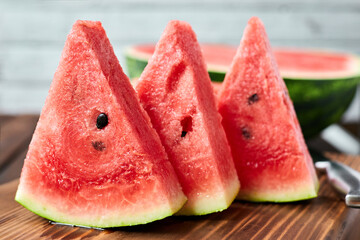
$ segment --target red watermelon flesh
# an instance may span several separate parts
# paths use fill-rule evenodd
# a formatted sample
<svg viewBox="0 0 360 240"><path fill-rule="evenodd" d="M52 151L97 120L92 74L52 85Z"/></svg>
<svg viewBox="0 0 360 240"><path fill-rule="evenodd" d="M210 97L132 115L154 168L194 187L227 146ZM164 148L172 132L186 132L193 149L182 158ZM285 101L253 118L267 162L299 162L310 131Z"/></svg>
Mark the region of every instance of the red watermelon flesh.
<svg viewBox="0 0 360 240"><path fill-rule="evenodd" d="M282 76L289 78L307 78L316 79L317 76L319 79L330 78L334 78L352 76L358 74L358 63L355 57L349 54L343 53L331 52L323 50L279 47L274 49L273 53ZM222 71L227 72L236 53L236 48L228 45L214 44L201 44L201 46L205 60L208 66L208 70L217 72ZM150 45L147 45L146 52L150 57ZM143 50L145 48L139 46L139 50Z"/></svg>
<svg viewBox="0 0 360 240"><path fill-rule="evenodd" d="M212 82L213 91L214 91L215 98L217 101L217 97L219 93L221 90L222 86L222 82Z"/></svg>
<svg viewBox="0 0 360 240"><path fill-rule="evenodd" d="M359 67L358 58L354 55L338 52L316 49L309 49L282 47L273 48L273 53L277 62L281 74L284 78L297 79L333 79L351 77L359 75ZM201 46L202 51L209 73L223 73L227 72L236 53L236 47L230 45L202 43ZM144 44L142 45L137 45L132 47L127 54L143 61L147 61L151 56L155 49L155 44ZM219 79L218 81L223 81Z"/></svg>
<svg viewBox="0 0 360 240"><path fill-rule="evenodd" d="M280 76L263 24L258 18L254 17L249 21L238 49L229 71L226 76L221 90L219 94L219 111L223 118L222 122L230 144L238 175L242 186L238 198L247 200L260 201L293 201L315 197L317 193L318 183L314 167L303 138L295 112L284 82Z"/></svg>
<svg viewBox="0 0 360 240"><path fill-rule="evenodd" d="M172 214L180 209L186 200L176 175L156 132L151 126L150 120L138 101L136 94L127 77L123 72L100 22L77 21L68 37L56 72L26 157L17 193L16 200L30 210L44 217L58 222L84 226L109 227L140 224L163 218ZM108 121L98 121L98 116L102 113L106 114Z"/></svg>
<svg viewBox="0 0 360 240"><path fill-rule="evenodd" d="M222 210L227 208L238 193L239 184L224 130L221 125L221 117L217 111L212 87L195 34L188 23L178 21L170 21L157 45L155 52L141 76L136 87L141 103L150 116L153 126L157 131L179 178L184 192L187 197L188 201L179 214L188 215L200 215Z"/></svg>

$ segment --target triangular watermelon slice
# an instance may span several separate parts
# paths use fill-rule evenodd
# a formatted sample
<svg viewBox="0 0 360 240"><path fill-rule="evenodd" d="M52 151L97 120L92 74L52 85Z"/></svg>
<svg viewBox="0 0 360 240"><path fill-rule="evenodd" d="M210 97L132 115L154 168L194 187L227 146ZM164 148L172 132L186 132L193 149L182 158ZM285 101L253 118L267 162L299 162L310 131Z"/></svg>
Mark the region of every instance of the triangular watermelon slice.
<svg viewBox="0 0 360 240"><path fill-rule="evenodd" d="M178 214L185 215L200 215L222 210L227 208L236 196L239 189L239 184L224 130L221 125L221 118L216 108L215 101L210 79L195 34L188 23L180 21L171 21L166 28L158 43L154 54L141 76L136 87L141 103L150 116L153 125L158 133L178 176L184 192L189 200Z"/></svg>
<svg viewBox="0 0 360 240"><path fill-rule="evenodd" d="M156 132L151 126L150 120L138 101L136 94L127 77L123 72L100 22L77 21L67 39L58 68L56 72L26 157L17 193L16 200L30 210L44 217L57 222L94 227L109 227L140 224L163 218L172 214L180 209L186 200L176 175Z"/></svg>
<svg viewBox="0 0 360 240"><path fill-rule="evenodd" d="M239 47L219 94L219 111L223 118L222 122L230 144L237 171L242 186L238 198L255 201L277 201L281 202L312 198L317 196L318 182L312 160L306 147L296 115L286 87L278 72L278 68L270 47L269 41L262 23L257 17L250 18Z"/></svg>

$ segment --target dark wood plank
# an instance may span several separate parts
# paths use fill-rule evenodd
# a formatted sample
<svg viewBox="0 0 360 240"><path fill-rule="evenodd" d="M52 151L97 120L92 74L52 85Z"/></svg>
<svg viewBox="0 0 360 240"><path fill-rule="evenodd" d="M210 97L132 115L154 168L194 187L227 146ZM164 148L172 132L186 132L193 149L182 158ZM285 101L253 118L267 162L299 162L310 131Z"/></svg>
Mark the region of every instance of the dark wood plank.
<svg viewBox="0 0 360 240"><path fill-rule="evenodd" d="M316 199L291 203L278 204L274 203L252 203L236 201L225 211L204 216L192 217L171 217L145 225L101 230L55 225L27 210L13 200L17 186L18 180L0 186L0 228L1 238L8 239L125 239L226 239L360 239L360 228L356 226L360 221L360 209L348 208L333 190L328 183L325 175L321 175L319 195ZM331 153L327 153L327 156L350 165L360 171L360 156L350 156Z"/></svg>
<svg viewBox="0 0 360 240"><path fill-rule="evenodd" d="M360 120L359 118L359 122L355 123L357 122L347 123L341 123L342 128L343 127L352 134L356 137L360 139Z"/></svg>
<svg viewBox="0 0 360 240"><path fill-rule="evenodd" d="M22 116L17 116L1 125L0 146L0 170L3 171L7 165L14 159L18 153L28 146L35 128L35 126L39 117L38 115L20 115Z"/></svg>
<svg viewBox="0 0 360 240"><path fill-rule="evenodd" d="M306 141L306 145L307 143L308 148L318 152L322 152L326 151L333 152L339 152L339 150L335 148L335 147L331 145L323 139L322 140L321 136L318 136L311 139L307 140Z"/></svg>
<svg viewBox="0 0 360 240"><path fill-rule="evenodd" d="M0 171L0 184L2 184L10 181L20 177L20 175L24 161L27 151L27 146L26 148L20 149L17 152L16 156L14 156L10 162Z"/></svg>
<svg viewBox="0 0 360 240"><path fill-rule="evenodd" d="M0 129L1 131L1 126L2 126L8 121L16 117L15 115L8 115L0 114Z"/></svg>

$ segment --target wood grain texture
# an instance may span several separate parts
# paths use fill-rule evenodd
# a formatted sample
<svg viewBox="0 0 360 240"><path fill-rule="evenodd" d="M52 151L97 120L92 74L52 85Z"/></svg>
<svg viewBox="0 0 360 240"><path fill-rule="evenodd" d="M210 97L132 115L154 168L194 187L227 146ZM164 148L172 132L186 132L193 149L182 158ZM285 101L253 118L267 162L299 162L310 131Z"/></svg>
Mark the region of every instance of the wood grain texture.
<svg viewBox="0 0 360 240"><path fill-rule="evenodd" d="M0 115L0 184L5 183L12 180L20 177L22 167L32 135L36 126L36 124L39 118L39 115Z"/></svg>
<svg viewBox="0 0 360 240"><path fill-rule="evenodd" d="M55 225L27 210L13 200L17 186L18 180L0 186L0 225L1 239L38 239L42 237L50 239L86 239L90 238L103 239L223 239L360 239L360 230L357 226L360 220L360 209L347 208L344 203L330 187L323 174L320 178L320 187L319 196L315 199L285 204L265 203L252 203L236 201L225 211L204 216L192 217L172 217L145 225L101 230ZM360 170L360 156L349 156L331 153L330 157Z"/></svg>
<svg viewBox="0 0 360 240"><path fill-rule="evenodd" d="M23 116L14 117L11 121L7 121L3 124L1 124L0 147L0 169L4 168L4 165L8 164L8 161L14 157L14 154L18 154L18 150L26 149L28 145L34 131L35 125L39 117L35 115L21 115Z"/></svg>
<svg viewBox="0 0 360 240"><path fill-rule="evenodd" d="M360 221L360 209L347 208L344 203L328 184L325 175L320 175L320 185L319 196L315 199L290 203L277 204L273 203L253 203L236 201L225 211L204 216L190 217L171 217L145 225L100 230L50 224L49 221L29 211L14 201L18 179L0 186L0 239L143 239L244 239L360 239L360 229L357 225ZM4 127L15 127L14 131L5 132L1 142L2 146L8 146L5 150L12 148L13 154L8 154L6 170L12 177L17 177L27 150L27 144L19 144L25 141L33 130L38 116L26 116L8 117L0 117ZM327 156L360 170L360 156L354 156L331 153L327 153ZM17 144L17 148L9 146L6 139L8 139Z"/></svg>

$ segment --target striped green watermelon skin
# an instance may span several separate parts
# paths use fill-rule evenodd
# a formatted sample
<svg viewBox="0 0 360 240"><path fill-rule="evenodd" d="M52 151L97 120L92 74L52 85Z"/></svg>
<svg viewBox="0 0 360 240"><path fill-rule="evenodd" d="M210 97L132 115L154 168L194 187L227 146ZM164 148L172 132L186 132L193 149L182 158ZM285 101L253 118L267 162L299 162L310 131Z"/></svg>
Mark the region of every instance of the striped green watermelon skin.
<svg viewBox="0 0 360 240"><path fill-rule="evenodd" d="M304 136L308 139L315 136L328 126L339 121L351 103L356 93L356 87L360 82L360 77L353 77L353 78L330 80L326 79L309 81L307 80L291 79L284 79L287 86L297 114ZM310 89L305 92L304 89Z"/></svg>
<svg viewBox="0 0 360 240"><path fill-rule="evenodd" d="M186 200L173 168L170 163L158 136L151 126L150 120L140 105L135 92L119 64L110 43L100 22L77 21L67 39L58 68L56 72L26 157L15 199L21 204L36 214L57 222L92 227L110 227L142 224L166 217L176 212L182 207ZM108 116L108 124L99 128L97 124L97 118L101 112Z"/></svg>
<svg viewBox="0 0 360 240"><path fill-rule="evenodd" d="M360 60L357 56L345 54L345 60L350 61L354 61L354 67L358 69L349 75L343 77L331 78L328 74L323 78L319 77L319 72L316 77L307 76L307 77L299 77L282 75L287 87L292 100L305 138L308 139L315 136L328 126L339 121L346 110L349 106L356 92L356 87L360 82ZM231 55L221 60L223 66L217 67L215 62L208 66L208 72L212 81L217 82L223 82L226 72L230 64L230 59L235 53L234 47L219 45L202 45L203 50L209 58L204 59L208 61L214 61L214 53L224 51ZM131 78L139 77L154 49L153 45L149 44L147 45L135 46L127 51L125 55L126 57L127 68ZM334 53L324 51L322 54L332 56ZM317 52L319 50L304 50L310 54L313 51ZM277 48L275 51L283 52L282 48ZM291 54L294 51L285 49ZM282 62L286 61L283 55ZM294 61L294 58L290 58L289 61ZM301 52L302 50L297 50L294 52ZM137 51L142 52L139 56ZM280 71L282 66L280 65Z"/></svg>

